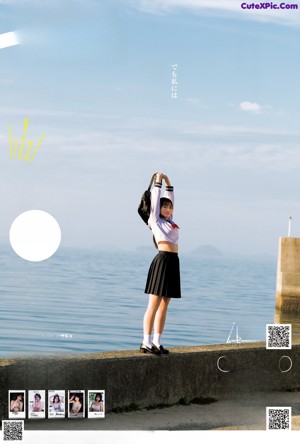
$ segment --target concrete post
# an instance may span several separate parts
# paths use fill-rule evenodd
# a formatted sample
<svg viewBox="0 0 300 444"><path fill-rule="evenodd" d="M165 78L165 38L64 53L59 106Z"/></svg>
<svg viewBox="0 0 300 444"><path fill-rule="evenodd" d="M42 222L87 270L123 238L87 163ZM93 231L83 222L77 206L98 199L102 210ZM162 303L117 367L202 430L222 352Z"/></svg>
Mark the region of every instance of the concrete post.
<svg viewBox="0 0 300 444"><path fill-rule="evenodd" d="M296 313L300 313L300 238L280 237L279 242L277 272L276 295L276 308L283 312Z"/></svg>

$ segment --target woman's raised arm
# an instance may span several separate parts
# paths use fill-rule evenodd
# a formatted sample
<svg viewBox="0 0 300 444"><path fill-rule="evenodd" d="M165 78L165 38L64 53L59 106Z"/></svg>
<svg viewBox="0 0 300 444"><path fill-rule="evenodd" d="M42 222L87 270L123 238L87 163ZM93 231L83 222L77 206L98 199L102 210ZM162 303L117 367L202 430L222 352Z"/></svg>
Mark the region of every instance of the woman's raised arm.
<svg viewBox="0 0 300 444"><path fill-rule="evenodd" d="M167 187L171 186L170 180L169 180L168 176L163 174L162 179L164 179L166 184L166 186L169 186Z"/></svg>
<svg viewBox="0 0 300 444"><path fill-rule="evenodd" d="M157 172L155 178L155 182L154 186L151 191L151 208L150 215L148 223L151 228L151 221L156 220L158 220L160 215L160 200L162 181L163 177L163 173Z"/></svg>
<svg viewBox="0 0 300 444"><path fill-rule="evenodd" d="M170 199L173 205L173 211L174 209L174 193L173 186L172 186L170 181L167 175L163 175L163 178L165 181L166 188L164 193L163 196L164 197Z"/></svg>

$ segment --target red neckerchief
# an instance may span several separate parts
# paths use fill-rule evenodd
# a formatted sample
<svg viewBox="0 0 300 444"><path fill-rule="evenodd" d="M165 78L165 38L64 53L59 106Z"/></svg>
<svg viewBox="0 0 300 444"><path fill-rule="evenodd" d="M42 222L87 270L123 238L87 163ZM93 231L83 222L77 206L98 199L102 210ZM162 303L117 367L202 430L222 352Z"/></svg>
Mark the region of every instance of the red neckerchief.
<svg viewBox="0 0 300 444"><path fill-rule="evenodd" d="M179 226L176 224L169 221L168 221L172 227L172 228L176 229L174 228L178 228L179 230Z"/></svg>

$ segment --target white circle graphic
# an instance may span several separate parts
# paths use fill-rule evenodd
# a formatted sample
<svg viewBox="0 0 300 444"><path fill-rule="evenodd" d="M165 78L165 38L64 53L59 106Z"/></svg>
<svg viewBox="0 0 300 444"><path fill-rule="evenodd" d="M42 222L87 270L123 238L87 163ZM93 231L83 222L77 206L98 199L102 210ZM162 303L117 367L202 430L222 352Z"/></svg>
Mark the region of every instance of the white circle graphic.
<svg viewBox="0 0 300 444"><path fill-rule="evenodd" d="M11 226L9 235L11 245L16 254L22 258L29 261L37 262L45 260L52 256L57 250L61 241L61 232L59 224L54 217L45 211L37 210L31 210L22 213L15 219Z"/></svg>
<svg viewBox="0 0 300 444"><path fill-rule="evenodd" d="M288 356L282 356L279 361L279 368L281 372L287 372L291 370L293 362L292 364L292 362L291 358ZM289 361L290 365L288 369L284 370L282 370L281 365L281 361L285 358L287 358Z"/></svg>
<svg viewBox="0 0 300 444"><path fill-rule="evenodd" d="M217 367L220 371L225 373L230 372L230 368L229 370L225 370L221 368L219 364L220 364L221 359L225 359L226 362L227 360L228 359L224 356L222 356L218 358L217 363Z"/></svg>

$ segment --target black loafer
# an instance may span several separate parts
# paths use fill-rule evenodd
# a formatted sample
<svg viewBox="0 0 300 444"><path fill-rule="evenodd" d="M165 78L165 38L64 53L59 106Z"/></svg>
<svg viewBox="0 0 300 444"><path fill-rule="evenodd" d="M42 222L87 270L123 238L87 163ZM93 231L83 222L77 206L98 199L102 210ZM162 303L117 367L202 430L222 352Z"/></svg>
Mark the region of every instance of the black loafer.
<svg viewBox="0 0 300 444"><path fill-rule="evenodd" d="M158 348L157 346L153 344L153 347L162 354L169 354L169 350L164 348L161 344Z"/></svg>
<svg viewBox="0 0 300 444"><path fill-rule="evenodd" d="M153 345L152 346L151 348L143 344L141 344L140 348L140 352L145 353L147 353L159 355L161 354L161 352L158 348Z"/></svg>

